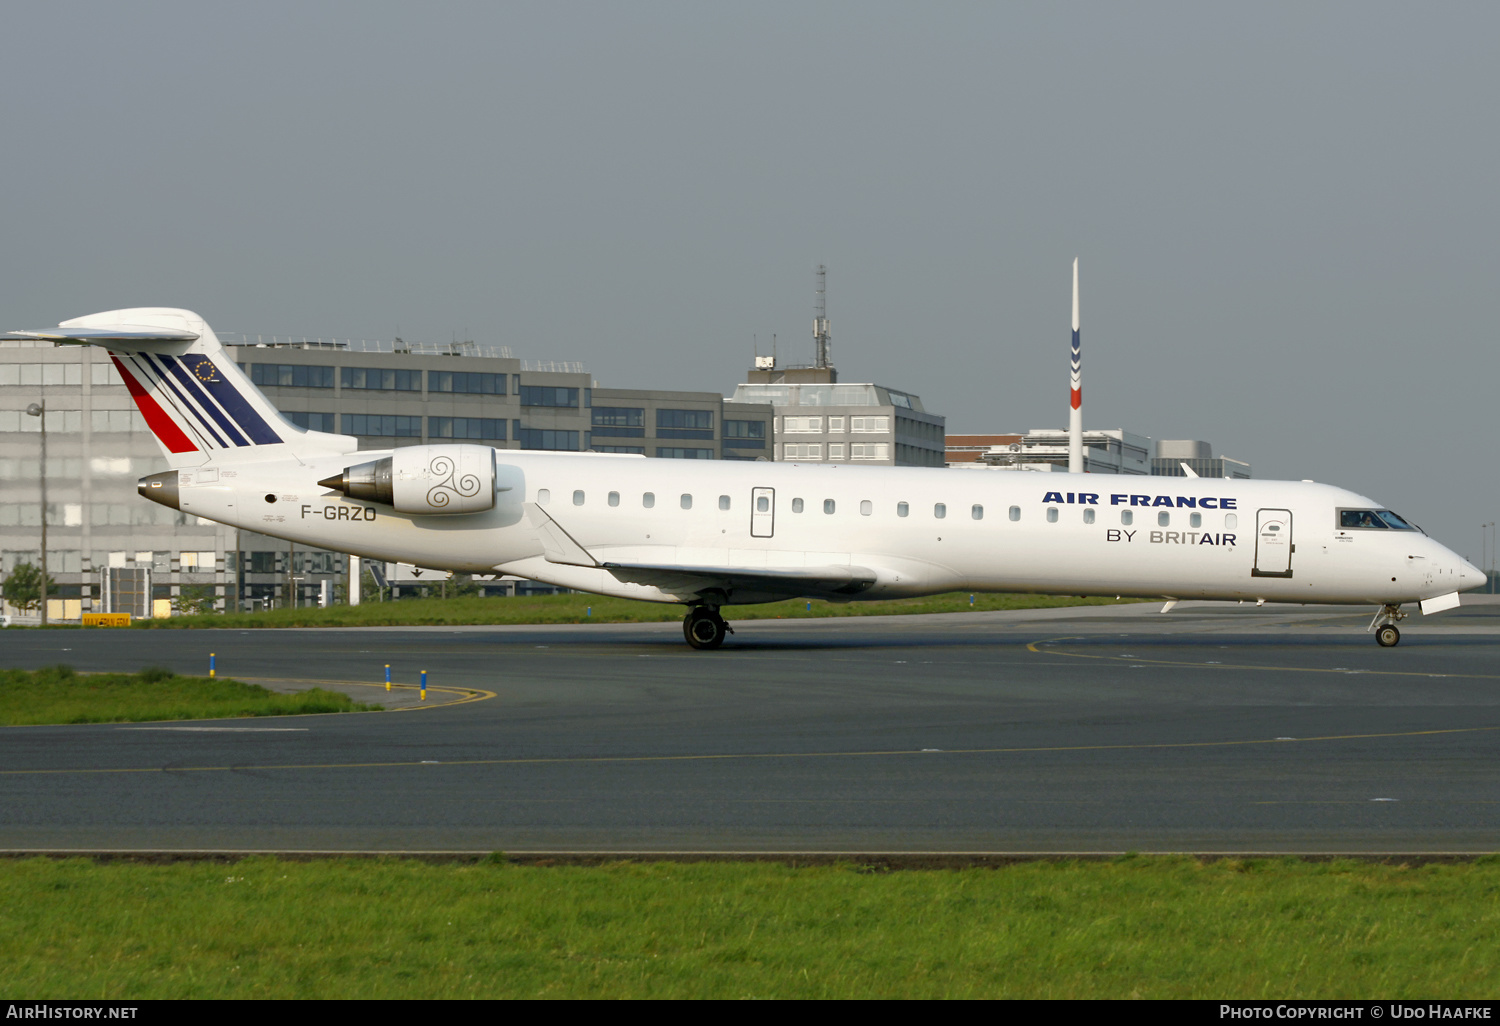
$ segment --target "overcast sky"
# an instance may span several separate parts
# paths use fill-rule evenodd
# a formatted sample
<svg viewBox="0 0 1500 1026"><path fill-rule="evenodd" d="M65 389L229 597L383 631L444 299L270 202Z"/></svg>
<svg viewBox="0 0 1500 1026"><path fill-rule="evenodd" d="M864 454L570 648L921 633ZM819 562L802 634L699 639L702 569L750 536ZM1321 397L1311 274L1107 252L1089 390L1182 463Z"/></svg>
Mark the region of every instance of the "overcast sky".
<svg viewBox="0 0 1500 1026"><path fill-rule="evenodd" d="M133 305L188 306L223 331L504 343L525 359L579 359L605 385L730 391L776 332L782 359L810 360L815 266L826 262L834 357L842 378L910 389L960 433L1066 426L1070 260L1082 257L1085 426L1212 441L1216 452L1252 462L1256 476L1330 480L1376 497L1477 561L1481 522L1500 519L1495 452L1497 193L1500 7L1494 4L1288 4L478 3L10 3L0 13L0 182L0 329L41 327L88 312Z"/></svg>

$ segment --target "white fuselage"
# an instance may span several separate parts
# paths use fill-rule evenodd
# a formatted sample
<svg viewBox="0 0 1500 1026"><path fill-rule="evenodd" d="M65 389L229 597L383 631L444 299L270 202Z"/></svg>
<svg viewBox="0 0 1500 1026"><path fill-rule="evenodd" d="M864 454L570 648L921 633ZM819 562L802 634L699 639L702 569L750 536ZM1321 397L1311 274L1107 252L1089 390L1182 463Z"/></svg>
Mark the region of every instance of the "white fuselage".
<svg viewBox="0 0 1500 1026"><path fill-rule="evenodd" d="M526 506L534 503L599 563L757 568L858 567L874 571L875 583L852 599L882 599L957 590L1394 604L1449 594L1482 583L1478 569L1418 530L1344 530L1338 510L1380 508L1370 499L1330 485L1296 482L703 461L497 450L497 500L493 510L457 515L406 515L320 487L317 482L353 463L389 455L378 451L298 460L213 464L181 472L181 510L276 537L382 560L474 573L509 573L586 591L657 601L693 601L691 588L624 582L605 567L549 560L547 546ZM763 601L801 592L743 589L724 597L725 604Z"/></svg>

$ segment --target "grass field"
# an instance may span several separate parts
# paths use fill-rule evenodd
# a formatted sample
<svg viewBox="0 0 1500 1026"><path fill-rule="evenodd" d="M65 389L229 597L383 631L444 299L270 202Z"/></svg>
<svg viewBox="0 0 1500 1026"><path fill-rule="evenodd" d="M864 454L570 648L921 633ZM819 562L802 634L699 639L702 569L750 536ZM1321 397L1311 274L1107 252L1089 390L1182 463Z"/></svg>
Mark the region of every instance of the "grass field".
<svg viewBox="0 0 1500 1026"><path fill-rule="evenodd" d="M0 725L64 724L258 716L357 711L380 707L355 702L343 694L316 689L294 694L277 694L259 686L226 679L179 676L165 669L147 668L136 674L77 674L68 666L55 666L36 671L0 669Z"/></svg>
<svg viewBox="0 0 1500 1026"><path fill-rule="evenodd" d="M143 629L400 626L494 624L618 623L680 621L685 613L682 606L577 594L520 598L492 598L408 599L323 608L278 609L255 613L221 614L136 620L131 626ZM950 593L931 597L880 602L834 603L802 600L726 608L726 618L732 621L756 619L880 615L1118 604L1118 599L1024 594L974 594L971 607L969 593Z"/></svg>
<svg viewBox="0 0 1500 1026"><path fill-rule="evenodd" d="M8 862L0 879L0 992L20 998L398 998L567 997L836 998L847 997L1214 998L1492 998L1500 988L1500 861L1405 868L1351 863L1196 861L1162 856L1103 863L1030 863L991 869L873 873L854 868L794 868L766 863L616 864L593 868L423 864L412 860L145 864L33 860Z"/></svg>

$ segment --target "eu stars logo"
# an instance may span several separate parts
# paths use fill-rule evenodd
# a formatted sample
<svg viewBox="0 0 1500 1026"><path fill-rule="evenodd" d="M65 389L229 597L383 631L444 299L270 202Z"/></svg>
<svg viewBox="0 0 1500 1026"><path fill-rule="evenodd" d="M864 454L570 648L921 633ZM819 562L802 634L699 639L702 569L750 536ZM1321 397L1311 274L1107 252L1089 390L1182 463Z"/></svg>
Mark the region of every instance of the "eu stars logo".
<svg viewBox="0 0 1500 1026"><path fill-rule="evenodd" d="M194 369L195 376L201 381L206 383L216 381L217 379L217 369L211 360L203 359L198 361Z"/></svg>

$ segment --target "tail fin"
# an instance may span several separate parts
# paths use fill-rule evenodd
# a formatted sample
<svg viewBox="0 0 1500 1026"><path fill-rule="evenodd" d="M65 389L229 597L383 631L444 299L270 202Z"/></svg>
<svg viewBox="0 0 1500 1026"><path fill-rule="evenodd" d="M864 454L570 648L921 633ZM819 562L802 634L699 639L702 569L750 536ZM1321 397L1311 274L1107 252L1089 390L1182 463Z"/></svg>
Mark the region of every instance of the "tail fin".
<svg viewBox="0 0 1500 1026"><path fill-rule="evenodd" d="M191 311L167 308L137 308L99 313L62 322L56 329L12 332L0 337L50 340L60 344L86 344L106 347L118 372L172 468L194 467L211 460L233 462L274 458L332 455L355 451L358 442L352 437L307 430L290 423L252 384L203 319Z"/></svg>

